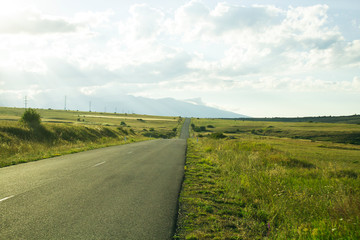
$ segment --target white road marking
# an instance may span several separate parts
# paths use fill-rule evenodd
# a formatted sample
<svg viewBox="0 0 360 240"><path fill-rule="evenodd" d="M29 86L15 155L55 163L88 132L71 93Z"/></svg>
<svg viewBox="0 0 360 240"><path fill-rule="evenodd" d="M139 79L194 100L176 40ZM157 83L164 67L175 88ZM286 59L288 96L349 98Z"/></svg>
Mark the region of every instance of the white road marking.
<svg viewBox="0 0 360 240"><path fill-rule="evenodd" d="M101 165L107 162L105 161L103 162L101 162L94 165L93 167L96 167Z"/></svg>
<svg viewBox="0 0 360 240"><path fill-rule="evenodd" d="M6 197L2 199L0 199L0 202L7 200L14 197L14 195L8 197Z"/></svg>
<svg viewBox="0 0 360 240"><path fill-rule="evenodd" d="M129 154L134 153L131 151L129 152L127 153Z"/></svg>

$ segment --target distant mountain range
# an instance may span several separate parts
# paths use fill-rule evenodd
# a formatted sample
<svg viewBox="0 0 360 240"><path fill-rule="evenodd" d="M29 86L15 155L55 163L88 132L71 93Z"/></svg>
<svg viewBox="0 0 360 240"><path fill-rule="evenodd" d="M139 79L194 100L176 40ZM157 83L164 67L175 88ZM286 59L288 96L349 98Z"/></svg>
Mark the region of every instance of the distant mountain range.
<svg viewBox="0 0 360 240"><path fill-rule="evenodd" d="M58 93L55 94L46 92L42 92L33 97L27 99L27 106L31 108L41 108L62 109L87 111L100 112L135 113L140 114L166 116L198 117L201 118L247 118L247 116L211 107L205 105L200 98L184 100L178 100L171 98L154 99L123 94L109 95L104 94L91 96L75 93L67 95L66 100L64 98L65 96ZM0 106L9 107L24 107L24 100L13 94L1 95L0 93Z"/></svg>
<svg viewBox="0 0 360 240"><path fill-rule="evenodd" d="M172 116L192 117L207 118L246 118L247 116L211 107L205 105L200 101L195 102L193 101L182 101L171 98L156 99L152 99L141 97L131 97L131 101L128 102L128 106L136 113L147 114L151 115Z"/></svg>
<svg viewBox="0 0 360 240"><path fill-rule="evenodd" d="M145 114L149 115L172 116L192 117L207 118L247 118L247 116L211 107L205 105L198 99L194 99L182 101L171 98L153 99L141 97L127 96L127 100L122 99L122 101L116 102L107 103L106 105L110 107L115 107L113 106L124 104L124 108L130 113Z"/></svg>

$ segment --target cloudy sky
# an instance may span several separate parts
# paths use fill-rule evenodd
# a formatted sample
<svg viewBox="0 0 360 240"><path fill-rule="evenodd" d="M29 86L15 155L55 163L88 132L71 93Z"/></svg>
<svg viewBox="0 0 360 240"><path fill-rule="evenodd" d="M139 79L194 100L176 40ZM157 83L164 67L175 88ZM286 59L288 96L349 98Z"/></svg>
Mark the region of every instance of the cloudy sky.
<svg viewBox="0 0 360 240"><path fill-rule="evenodd" d="M27 96L29 107L63 108L66 95L69 109L81 108L94 98L115 102L118 96L129 95L151 98L164 98L169 97L181 100L195 99L203 104L255 117L292 116L347 115L360 113L360 4L354 0L301 0L282 1L238 0L219 1L211 0L138 1L128 0L14 0L10 1L0 0L0 106L24 106L24 96Z"/></svg>

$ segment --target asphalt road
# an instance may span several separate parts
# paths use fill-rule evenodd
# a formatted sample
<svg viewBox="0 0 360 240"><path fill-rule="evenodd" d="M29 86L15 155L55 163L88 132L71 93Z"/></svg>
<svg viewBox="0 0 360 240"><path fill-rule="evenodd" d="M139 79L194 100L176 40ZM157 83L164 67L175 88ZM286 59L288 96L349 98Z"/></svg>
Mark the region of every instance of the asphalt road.
<svg viewBox="0 0 360 240"><path fill-rule="evenodd" d="M186 138L188 134L189 119L186 119L180 139L162 140L156 140L100 149L33 162L0 169L0 239L157 239L171 239L176 222L177 206L177 200L182 181L186 147Z"/></svg>
<svg viewBox="0 0 360 240"><path fill-rule="evenodd" d="M191 119L187 118L186 118L182 127L180 135L180 139L185 139L189 138L189 129L191 121Z"/></svg>

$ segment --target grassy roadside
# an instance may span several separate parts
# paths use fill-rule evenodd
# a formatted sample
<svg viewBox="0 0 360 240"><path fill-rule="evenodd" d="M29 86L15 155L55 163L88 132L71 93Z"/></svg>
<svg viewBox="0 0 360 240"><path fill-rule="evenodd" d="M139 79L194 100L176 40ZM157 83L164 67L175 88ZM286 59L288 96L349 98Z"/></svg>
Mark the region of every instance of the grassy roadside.
<svg viewBox="0 0 360 240"><path fill-rule="evenodd" d="M99 126L76 126L61 124L43 124L41 128L36 130L27 128L15 122L2 122L0 126L0 167L3 167L16 164L72 153L98 148L114 145L118 145L133 142L149 139L135 133L126 132L122 129ZM125 137L127 138L125 142Z"/></svg>
<svg viewBox="0 0 360 240"><path fill-rule="evenodd" d="M261 136L255 134L240 133L230 134L224 139L214 139L210 137L199 138L198 142L194 139L189 139L184 183L180 197L180 204L178 226L175 238L182 239L360 239L360 146L356 145L333 143L328 141L324 142L316 142L307 140ZM212 124L218 131L216 123L209 120L205 123L198 120L200 124L205 125ZM234 122L223 124L222 131L226 130L226 124L231 127Z"/></svg>
<svg viewBox="0 0 360 240"><path fill-rule="evenodd" d="M181 118L134 115L106 114L94 113L86 115L79 112L52 110L37 110L41 116L41 124L34 128L18 123L23 109L7 108L0 108L0 167L3 167L51 157L99 148L159 138L171 138L176 136L183 121Z"/></svg>

